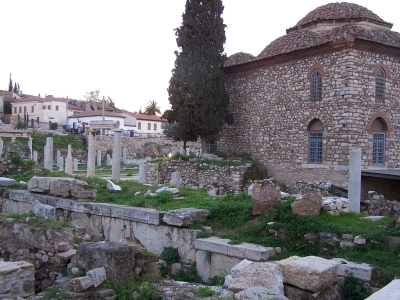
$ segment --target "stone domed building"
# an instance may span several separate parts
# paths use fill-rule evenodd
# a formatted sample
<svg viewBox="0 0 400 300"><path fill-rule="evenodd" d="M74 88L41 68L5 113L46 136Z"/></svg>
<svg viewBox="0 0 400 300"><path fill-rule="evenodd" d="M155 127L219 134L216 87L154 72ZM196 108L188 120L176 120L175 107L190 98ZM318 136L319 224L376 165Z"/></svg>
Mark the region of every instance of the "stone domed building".
<svg viewBox="0 0 400 300"><path fill-rule="evenodd" d="M274 40L257 56L245 53L238 53L229 57L224 66L228 91L231 99L230 109L235 118L234 124L225 126L219 139L219 149L226 150L248 151L266 165L272 176L289 184L295 181L330 181L338 186L347 187L348 179L349 150L362 148L362 166L363 170L392 169L400 168L400 33L391 31L392 25L364 7L355 4L340 2L321 6L310 12L294 26L288 29L285 35Z"/></svg>

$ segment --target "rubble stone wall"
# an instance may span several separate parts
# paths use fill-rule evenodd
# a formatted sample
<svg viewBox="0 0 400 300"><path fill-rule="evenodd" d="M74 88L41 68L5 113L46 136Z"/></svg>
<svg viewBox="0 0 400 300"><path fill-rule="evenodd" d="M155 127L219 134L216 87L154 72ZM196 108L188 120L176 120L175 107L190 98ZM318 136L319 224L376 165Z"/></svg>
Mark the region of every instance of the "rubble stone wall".
<svg viewBox="0 0 400 300"><path fill-rule="evenodd" d="M227 166L223 167L201 163L196 159L189 161L170 160L165 162L159 166L156 164L148 164L148 183L156 183L155 178L159 177L157 183L169 185L171 181L171 172L180 172L181 181L181 185L187 187L194 187L211 189L223 187L227 191L233 190L236 191L243 191L243 179L249 167L245 166L231 167Z"/></svg>
<svg viewBox="0 0 400 300"><path fill-rule="evenodd" d="M327 53L318 53L311 57L301 58L287 62L271 64L267 66L245 71L231 72L227 71L226 80L228 92L231 100L230 109L236 119L233 125L225 125L219 141L219 149L228 150L246 151L265 164L272 177L287 184L297 181L330 181L336 186L347 187L348 181L349 150L357 148L362 148L362 168L372 167L372 133L367 129L370 123L379 113L387 120L385 168L400 168L400 159L398 153L400 146L398 134L400 127L397 115L398 99L400 95L400 58L351 48L347 48ZM308 125L315 119L319 119L323 125L323 164L308 164ZM375 77L373 69L381 63L389 70L386 80L386 94L384 102L375 100ZM322 66L322 101L311 101L309 72L316 65Z"/></svg>
<svg viewBox="0 0 400 300"><path fill-rule="evenodd" d="M121 137L121 150L127 147L127 159L132 159L142 157L164 157L170 153L179 153L180 148L183 146L183 142L176 142L170 139L152 138L143 138ZM106 160L107 152L112 156L113 143L114 137L112 136L96 136L96 151L99 150L102 152L102 160ZM87 150L76 149L72 149L72 156L80 161L87 161ZM193 154L202 148L200 142L187 142L187 146ZM59 148L54 148L54 160L56 160L56 156L57 150L61 150L61 156L66 157L67 155L67 148L57 149ZM43 150L38 152L38 159L39 161L43 160Z"/></svg>

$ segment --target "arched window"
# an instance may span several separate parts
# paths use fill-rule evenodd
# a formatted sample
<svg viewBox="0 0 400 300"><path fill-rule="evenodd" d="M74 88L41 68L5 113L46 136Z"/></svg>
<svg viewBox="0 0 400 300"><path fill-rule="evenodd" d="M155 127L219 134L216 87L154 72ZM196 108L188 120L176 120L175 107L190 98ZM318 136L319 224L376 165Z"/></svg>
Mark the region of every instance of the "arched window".
<svg viewBox="0 0 400 300"><path fill-rule="evenodd" d="M387 127L386 123L382 118L378 117L373 122L370 129L371 129L372 133L372 165L375 166L384 166L385 164L385 149L386 135Z"/></svg>
<svg viewBox="0 0 400 300"><path fill-rule="evenodd" d="M378 68L380 69L376 72L375 83L375 96L376 100L385 100L385 91L386 77L385 70L384 72L383 68Z"/></svg>
<svg viewBox="0 0 400 300"><path fill-rule="evenodd" d="M318 101L322 100L322 76L321 72L317 69L316 69L312 72L311 77L311 101Z"/></svg>
<svg viewBox="0 0 400 300"><path fill-rule="evenodd" d="M324 131L323 125L321 121L317 119L315 119L309 123L308 128L308 163L313 164L322 164L323 158L323 129Z"/></svg>

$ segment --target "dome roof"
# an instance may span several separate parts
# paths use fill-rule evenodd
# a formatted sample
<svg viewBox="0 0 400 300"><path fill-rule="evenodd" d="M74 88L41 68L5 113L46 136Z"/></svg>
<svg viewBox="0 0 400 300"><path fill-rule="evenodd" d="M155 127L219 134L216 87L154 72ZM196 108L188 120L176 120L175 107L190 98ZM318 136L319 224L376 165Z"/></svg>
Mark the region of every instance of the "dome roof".
<svg viewBox="0 0 400 300"><path fill-rule="evenodd" d="M331 3L318 7L309 13L303 18L293 27L287 30L287 33L298 29L299 27L305 29L309 27L313 27L319 23L334 22L339 23L344 22L348 23L350 20L357 21L367 21L379 25L386 27L391 28L393 24L387 22L382 19L377 15L368 9L362 6L356 4L344 2L338 3Z"/></svg>

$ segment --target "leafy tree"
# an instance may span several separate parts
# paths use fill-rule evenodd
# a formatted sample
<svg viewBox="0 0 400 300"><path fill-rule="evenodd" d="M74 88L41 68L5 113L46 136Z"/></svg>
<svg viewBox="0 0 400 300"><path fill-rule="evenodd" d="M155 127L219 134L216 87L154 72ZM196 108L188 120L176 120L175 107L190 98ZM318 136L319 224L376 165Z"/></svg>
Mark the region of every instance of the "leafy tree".
<svg viewBox="0 0 400 300"><path fill-rule="evenodd" d="M164 129L163 132L166 137L169 138L173 139L175 141L181 141L183 138L183 133L178 123L175 123L171 124L167 124Z"/></svg>
<svg viewBox="0 0 400 300"><path fill-rule="evenodd" d="M165 112L163 116L171 123L177 122L184 133L185 138L194 139L200 135L203 153L208 153L207 140L208 136L217 134L222 128L223 124L233 122L233 117L228 111L229 97L225 87L222 66L226 58L224 54L225 32L225 25L221 17L224 8L221 0L187 0L181 26L174 31L177 37L177 44L181 51L176 53L176 59L168 90L171 109Z"/></svg>
<svg viewBox="0 0 400 300"><path fill-rule="evenodd" d="M102 102L103 99L100 99L100 90L92 90L94 91L86 92L86 95L85 93L84 97L87 102ZM110 107L114 107L115 109L115 103L111 97L107 95L107 99L104 98L106 105L107 103Z"/></svg>
<svg viewBox="0 0 400 300"><path fill-rule="evenodd" d="M9 85L8 91L11 91L9 92L13 91L13 83L11 78L11 74L10 72Z"/></svg>
<svg viewBox="0 0 400 300"><path fill-rule="evenodd" d="M151 100L145 108L145 109L144 113L148 115L156 115L156 113L161 114L160 108L155 100Z"/></svg>
<svg viewBox="0 0 400 300"><path fill-rule="evenodd" d="M99 98L100 91L98 90L92 90L94 91L86 92L86 95L85 93L84 97L87 102L100 102L101 100Z"/></svg>

